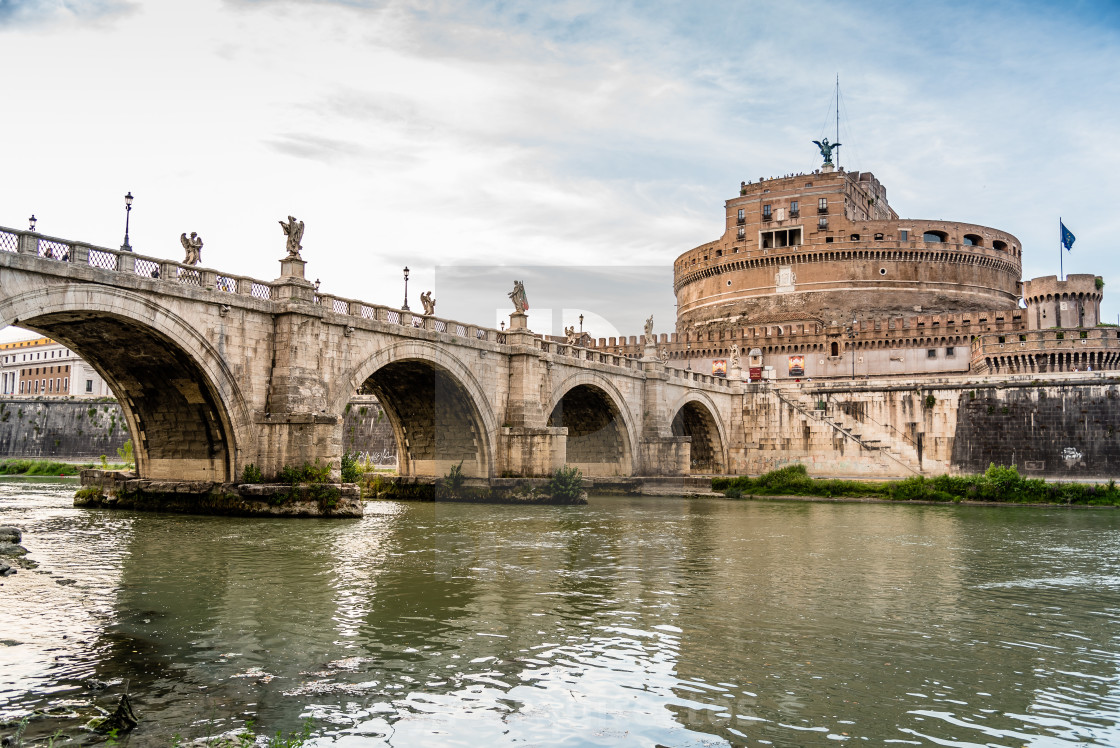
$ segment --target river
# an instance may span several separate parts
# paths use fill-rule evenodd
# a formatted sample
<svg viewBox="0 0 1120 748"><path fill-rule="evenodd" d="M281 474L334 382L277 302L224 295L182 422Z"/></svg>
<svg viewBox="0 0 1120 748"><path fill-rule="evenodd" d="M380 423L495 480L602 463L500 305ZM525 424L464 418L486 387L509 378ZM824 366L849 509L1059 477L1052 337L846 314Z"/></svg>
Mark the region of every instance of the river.
<svg viewBox="0 0 1120 748"><path fill-rule="evenodd" d="M157 746L226 733L252 720L263 734L294 730L311 717L314 746L631 746L816 745L1025 746L1120 745L1120 512L1110 509L1049 509L593 497L586 507L527 507L378 502L359 520L285 520L196 517L74 509L72 482L0 482L0 524L19 526L36 567L0 581L0 723L30 716L28 738L62 732L85 743L96 741L79 727L97 708L112 709L126 683L141 725L119 745Z"/></svg>

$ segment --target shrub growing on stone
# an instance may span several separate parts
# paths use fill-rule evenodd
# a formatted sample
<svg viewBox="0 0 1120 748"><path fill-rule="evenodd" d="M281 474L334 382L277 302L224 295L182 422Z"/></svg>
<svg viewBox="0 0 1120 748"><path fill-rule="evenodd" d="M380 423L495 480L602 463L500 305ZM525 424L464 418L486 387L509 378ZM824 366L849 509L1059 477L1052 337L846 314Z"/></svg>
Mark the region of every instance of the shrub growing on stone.
<svg viewBox="0 0 1120 748"><path fill-rule="evenodd" d="M359 462L359 452L346 452L342 455L341 462L341 479L343 483L357 483L362 475L362 471Z"/></svg>
<svg viewBox="0 0 1120 748"><path fill-rule="evenodd" d="M577 501L583 494L582 483L583 477L580 468L564 466L558 469L554 474L547 487L548 492L553 498L568 501Z"/></svg>
<svg viewBox="0 0 1120 748"><path fill-rule="evenodd" d="M259 468L256 467L254 463L250 463L244 466L242 476L242 483L256 484L263 483L264 481L263 475Z"/></svg>

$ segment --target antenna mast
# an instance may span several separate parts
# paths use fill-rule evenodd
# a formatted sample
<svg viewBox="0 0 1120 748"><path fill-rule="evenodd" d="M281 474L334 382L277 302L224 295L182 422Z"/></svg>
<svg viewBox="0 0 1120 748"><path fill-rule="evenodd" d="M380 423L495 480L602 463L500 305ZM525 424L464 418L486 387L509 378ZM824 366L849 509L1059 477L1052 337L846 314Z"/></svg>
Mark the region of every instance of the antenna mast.
<svg viewBox="0 0 1120 748"><path fill-rule="evenodd" d="M839 83L838 72L836 78L836 92L835 96L836 100L835 102L836 110L836 133L834 142L839 143ZM836 166L839 168L839 152L837 148Z"/></svg>

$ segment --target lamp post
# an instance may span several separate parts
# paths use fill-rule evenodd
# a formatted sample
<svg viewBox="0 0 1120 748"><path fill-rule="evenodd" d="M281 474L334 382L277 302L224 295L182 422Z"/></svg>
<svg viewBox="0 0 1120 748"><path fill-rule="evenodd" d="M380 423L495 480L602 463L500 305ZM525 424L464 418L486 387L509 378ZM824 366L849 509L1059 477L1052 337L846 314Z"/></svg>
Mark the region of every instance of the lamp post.
<svg viewBox="0 0 1120 748"><path fill-rule="evenodd" d="M691 343L686 344L687 370L691 371L691 358L690 353L691 347Z"/></svg>
<svg viewBox="0 0 1120 748"><path fill-rule="evenodd" d="M29 232L36 232L36 226L37 220L34 214L29 218Z"/></svg>
<svg viewBox="0 0 1120 748"><path fill-rule="evenodd" d="M407 286L409 274L409 269L406 265L403 270L404 280L404 301L402 307L402 311L409 311L409 308L407 300Z"/></svg>
<svg viewBox="0 0 1120 748"><path fill-rule="evenodd" d="M579 315L580 329L580 345L582 346L584 345L583 334L583 326L584 316L582 313Z"/></svg>
<svg viewBox="0 0 1120 748"><path fill-rule="evenodd" d="M125 196L126 210L126 225L124 241L120 249L129 252L133 251L129 241L129 222L131 207L133 200L130 190Z"/></svg>

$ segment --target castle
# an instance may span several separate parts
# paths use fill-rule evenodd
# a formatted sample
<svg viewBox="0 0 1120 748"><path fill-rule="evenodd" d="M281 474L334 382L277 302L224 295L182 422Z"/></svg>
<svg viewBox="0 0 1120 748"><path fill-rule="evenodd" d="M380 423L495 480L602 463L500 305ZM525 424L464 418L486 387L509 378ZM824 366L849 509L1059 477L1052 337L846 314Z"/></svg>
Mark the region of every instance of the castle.
<svg viewBox="0 0 1120 748"><path fill-rule="evenodd" d="M1013 235L1000 229L960 222L901 218L888 203L886 188L869 172L848 172L827 163L814 172L741 183L738 195L724 202L724 234L681 254L672 266L678 310L675 334L660 336L659 343L672 365L721 374L739 349L745 378L764 379L907 377L927 375L1043 373L1116 369L1120 364L1120 329L1099 325L1103 279L1089 274L1021 280L1022 243ZM596 345L637 355L636 339L599 339Z"/></svg>

